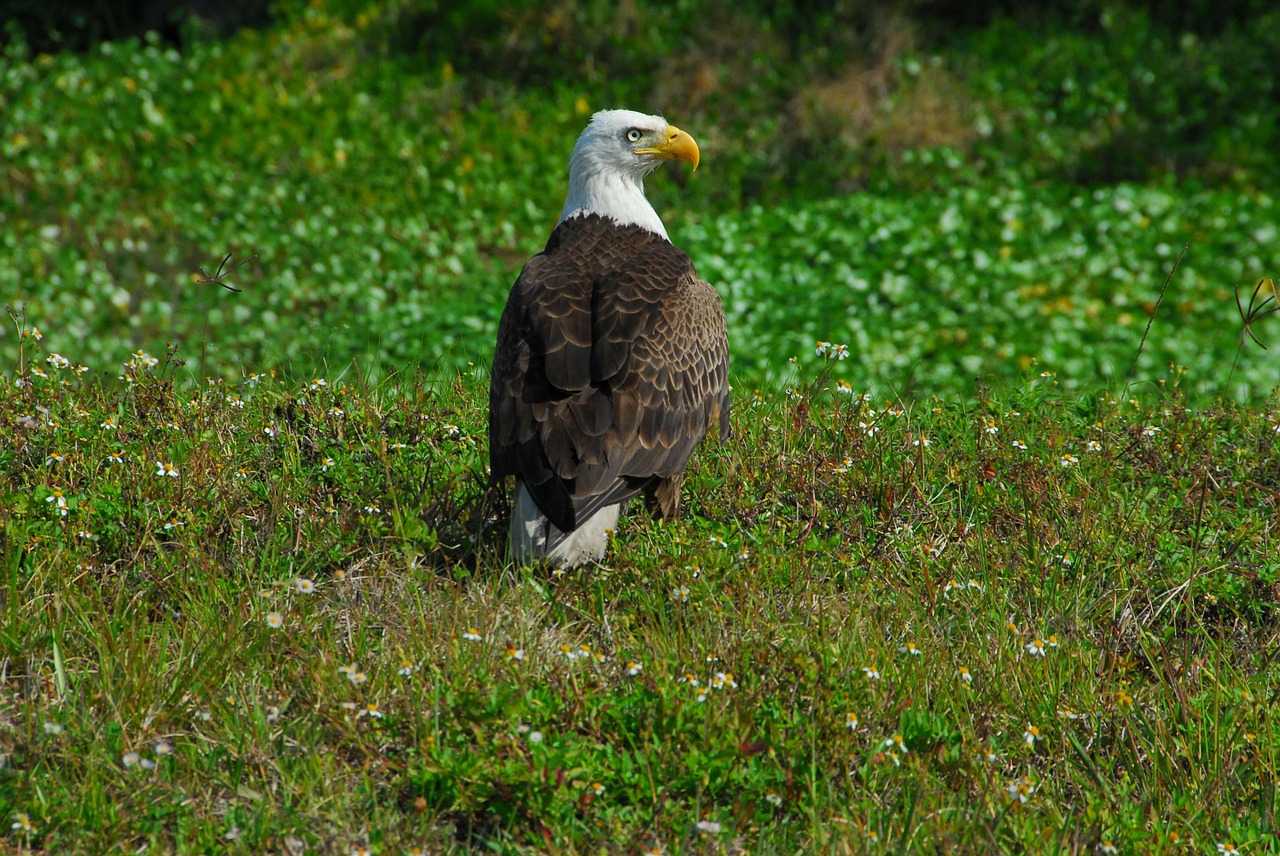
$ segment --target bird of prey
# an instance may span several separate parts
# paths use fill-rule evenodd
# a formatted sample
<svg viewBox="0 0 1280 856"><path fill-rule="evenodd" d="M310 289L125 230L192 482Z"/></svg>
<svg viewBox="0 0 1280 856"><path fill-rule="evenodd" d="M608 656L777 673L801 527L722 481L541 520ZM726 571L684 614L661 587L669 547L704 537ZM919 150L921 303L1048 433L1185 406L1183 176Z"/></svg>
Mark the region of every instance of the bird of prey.
<svg viewBox="0 0 1280 856"><path fill-rule="evenodd" d="M490 384L489 434L491 479L515 475L516 487L510 526L510 553L517 562L545 561L565 567L601 560L623 504L642 492L651 510L667 520L679 513L681 479L694 448L713 427L724 440L729 430L728 344L723 306L715 288L699 278L687 254L670 242L665 227L644 193L643 179L666 159L699 165L700 150L691 136L657 116L622 110L596 112L574 146L569 161L569 185L562 214L543 251L528 261L510 291L499 325Z"/></svg>

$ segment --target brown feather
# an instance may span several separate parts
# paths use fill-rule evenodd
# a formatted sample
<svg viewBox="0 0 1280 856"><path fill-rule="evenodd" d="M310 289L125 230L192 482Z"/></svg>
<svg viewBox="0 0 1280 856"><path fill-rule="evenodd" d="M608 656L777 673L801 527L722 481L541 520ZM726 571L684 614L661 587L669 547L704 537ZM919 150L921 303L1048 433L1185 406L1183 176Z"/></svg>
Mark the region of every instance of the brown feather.
<svg viewBox="0 0 1280 856"><path fill-rule="evenodd" d="M513 286L500 321L490 388L490 466L493 480L514 474L523 480L541 511L563 532L571 531L599 508L622 501L646 489L653 491L657 509L665 518L678 513L680 478L696 445L713 427L725 438L728 428L728 347L722 303L715 289L697 277L688 256L660 235L637 226L621 226L595 214L568 219L557 227L543 252L529 261Z"/></svg>

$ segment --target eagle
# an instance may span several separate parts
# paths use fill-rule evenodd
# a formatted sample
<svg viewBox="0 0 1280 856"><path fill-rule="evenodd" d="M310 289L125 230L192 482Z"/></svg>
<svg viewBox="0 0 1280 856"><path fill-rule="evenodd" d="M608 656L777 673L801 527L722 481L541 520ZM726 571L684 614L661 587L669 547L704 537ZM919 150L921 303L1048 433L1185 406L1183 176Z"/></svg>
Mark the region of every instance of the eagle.
<svg viewBox="0 0 1280 856"><path fill-rule="evenodd" d="M699 165L699 147L691 136L660 117L623 109L596 112L572 149L565 206L544 250L527 261L511 289L499 323L491 374L489 410L490 472L493 485L512 475L516 485L510 524L510 553L517 563L543 561L565 567L602 560L624 503L643 492L649 509L665 520L679 514L681 480L693 450L714 426L723 441L729 432L728 343L723 305L717 291L697 274L687 254L671 242L661 219L644 194L643 179L667 159Z"/></svg>

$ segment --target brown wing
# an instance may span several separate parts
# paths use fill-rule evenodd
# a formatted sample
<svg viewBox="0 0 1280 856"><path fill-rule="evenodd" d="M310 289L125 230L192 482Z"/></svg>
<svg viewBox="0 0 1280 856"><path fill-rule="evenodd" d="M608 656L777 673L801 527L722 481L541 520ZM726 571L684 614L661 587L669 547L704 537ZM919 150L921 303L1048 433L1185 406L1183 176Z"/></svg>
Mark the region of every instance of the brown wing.
<svg viewBox="0 0 1280 856"><path fill-rule="evenodd" d="M542 510L559 530L570 531L599 508L622 501L660 480L680 476L697 444L715 423L724 437L728 430L727 338L721 299L712 287L698 279L688 256L662 237L638 227L620 227L595 215L566 221L557 228L543 253L530 260L513 286L500 323L490 389L490 460L492 478L519 475Z"/></svg>

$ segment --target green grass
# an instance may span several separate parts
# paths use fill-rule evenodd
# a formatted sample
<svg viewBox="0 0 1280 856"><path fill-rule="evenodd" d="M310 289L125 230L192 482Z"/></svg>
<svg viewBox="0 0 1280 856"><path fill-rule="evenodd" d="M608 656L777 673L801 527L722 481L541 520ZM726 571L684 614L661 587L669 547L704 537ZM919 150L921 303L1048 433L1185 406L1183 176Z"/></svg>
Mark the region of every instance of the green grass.
<svg viewBox="0 0 1280 856"><path fill-rule="evenodd" d="M888 25L884 57L844 68L843 17L787 41L752 16L720 35L715 14L702 24L712 88L685 114L679 82L700 79L673 24L650 24L675 65L601 49L597 70L571 74L576 52L544 52L517 15L493 21L523 39L475 47L486 20L454 14L420 51L397 49L410 4L373 4L344 16L308 2L267 30L172 51L151 40L35 57L13 44L0 59L0 291L13 308L0 339L0 811L0 848L23 852L313 852L1022 853L1271 851L1276 848L1280 433L1274 354L1243 342L1242 323L1266 346L1277 339L1265 304L1240 315L1234 293L1277 274L1274 13L1197 36L1107 6L1095 29L994 23L929 56ZM558 215L566 154L590 110L618 104L663 111L704 143L698 174L658 173L649 190L673 235L725 297L733 354L733 438L699 451L685 485L685 516L667 525L629 514L604 565L566 573L504 561L506 495L486 490L485 370L506 289ZM820 111L868 79L890 82L868 131ZM957 100L951 146L900 145L931 120L938 98ZM550 86L503 83L521 56L562 69ZM464 36L457 69L442 51L451 27ZM818 340L848 345L848 359L814 353ZM249 263L211 282L225 254ZM557 31L570 43L589 15Z"/></svg>
<svg viewBox="0 0 1280 856"><path fill-rule="evenodd" d="M176 384L177 358L133 359L122 383L105 387L50 364L39 340L23 337L24 383L0 379L0 418L15 437L0 453L4 591L0 813L33 827L8 833L8 845L49 852L262 850L373 851L631 852L658 844L672 853L837 851L1066 852L1113 842L1123 852L1207 852L1221 840L1262 853L1275 826L1277 552L1273 520L1280 469L1280 412L1227 405L1187 409L1181 372L1132 393L1069 393L1061 375L1035 373L976 399L862 400L830 383L831 359L800 359L790 393L737 393L733 439L699 454L686 487L687 515L670 526L631 514L604 566L567 573L512 569L502 560L504 498L484 495L483 377L429 384L406 375L368 386L357 376L292 385L270 375L234 384Z"/></svg>

